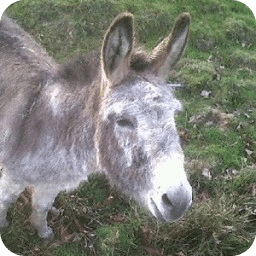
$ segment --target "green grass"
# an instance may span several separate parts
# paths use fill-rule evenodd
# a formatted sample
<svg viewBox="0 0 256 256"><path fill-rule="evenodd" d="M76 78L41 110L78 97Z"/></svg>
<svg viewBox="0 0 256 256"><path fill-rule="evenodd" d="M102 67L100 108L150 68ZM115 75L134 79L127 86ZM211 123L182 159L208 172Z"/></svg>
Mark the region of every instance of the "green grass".
<svg viewBox="0 0 256 256"><path fill-rule="evenodd" d="M182 0L178 1L160 0L116 0L24 0L13 4L7 14L16 20L61 64L73 56L86 53L100 46L105 32L114 17L121 12L128 11L135 15L136 36L138 41L150 50L168 34L177 16L183 12L190 12L192 19L190 38L186 53L176 69L171 72L170 81L184 84L181 90L177 91L177 97L183 102L184 110L176 119L186 158L186 165L194 191L194 204L181 221L172 224L160 223L133 202L120 195L119 191L111 188L103 176L97 175L93 176L76 191L70 194L60 193L55 202L55 207L60 209L60 216L49 214L48 221L56 234L56 240L50 242L39 239L27 220L31 212L29 196L22 196L7 214L12 225L1 235L5 245L13 252L23 255L138 255L222 255L226 256L237 255L249 248L256 234L256 123L256 25L252 12L244 5L237 1L229 0ZM209 92L209 97L203 97L201 93L205 90Z"/></svg>

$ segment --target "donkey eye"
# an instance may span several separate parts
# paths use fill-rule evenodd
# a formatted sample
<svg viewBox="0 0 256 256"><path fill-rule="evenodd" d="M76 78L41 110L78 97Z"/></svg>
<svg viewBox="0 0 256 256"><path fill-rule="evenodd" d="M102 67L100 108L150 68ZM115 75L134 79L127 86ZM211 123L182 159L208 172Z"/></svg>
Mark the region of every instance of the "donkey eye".
<svg viewBox="0 0 256 256"><path fill-rule="evenodd" d="M120 119L118 119L117 122L118 125L122 127L132 128L133 130L134 126L134 125L131 120L124 118Z"/></svg>

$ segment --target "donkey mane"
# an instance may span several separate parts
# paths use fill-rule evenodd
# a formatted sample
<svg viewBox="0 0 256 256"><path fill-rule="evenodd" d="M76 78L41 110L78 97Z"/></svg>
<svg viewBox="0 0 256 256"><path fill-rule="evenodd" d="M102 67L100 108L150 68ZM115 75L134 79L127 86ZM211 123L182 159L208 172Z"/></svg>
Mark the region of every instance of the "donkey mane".
<svg viewBox="0 0 256 256"><path fill-rule="evenodd" d="M100 52L98 51L94 51L90 53L85 55L74 58L60 66L60 68L57 76L64 79L70 83L72 84L76 84L76 86L80 86L82 87L86 85L84 84L90 84L96 79L94 78L98 76L99 71L100 59Z"/></svg>
<svg viewBox="0 0 256 256"><path fill-rule="evenodd" d="M87 84L91 84L99 74L100 58L100 50L95 51L91 52L82 56L76 57L60 66L58 73L59 77L64 79L70 83L79 86L83 87ZM149 69L150 65L151 65L149 56L147 54L141 47L136 47L133 51L131 55L130 65L130 69L136 72L143 72Z"/></svg>
<svg viewBox="0 0 256 256"><path fill-rule="evenodd" d="M5 42L4 47L16 52L20 56L30 62L32 59L33 63L28 63L36 66L38 68L44 70L42 79L47 79L46 73L54 75L57 78L61 78L74 85L83 87L87 84L91 84L99 74L100 58L100 50L96 50L84 55L78 57L74 57L68 62L58 66L43 48L35 42L33 38L17 25L14 21L4 15L1 23L1 29L5 31L5 33L0 35L1 42ZM130 68L136 72L143 72L149 69L151 62L150 58L141 46L135 46L130 57ZM32 54L34 58L30 58ZM56 66L58 70L55 70Z"/></svg>

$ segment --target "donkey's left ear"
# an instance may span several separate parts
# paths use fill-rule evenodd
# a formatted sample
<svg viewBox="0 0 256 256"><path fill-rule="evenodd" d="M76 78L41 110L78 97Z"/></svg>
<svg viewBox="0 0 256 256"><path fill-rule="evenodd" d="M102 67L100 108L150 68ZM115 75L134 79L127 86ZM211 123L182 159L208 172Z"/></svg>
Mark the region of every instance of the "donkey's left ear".
<svg viewBox="0 0 256 256"><path fill-rule="evenodd" d="M116 18L111 25L106 33L103 44L102 51L102 55L101 57L103 70L108 80L114 85L121 81L127 74L129 69L130 63L130 55L132 50L133 44L133 15L128 13L124 13L116 17Z"/></svg>
<svg viewBox="0 0 256 256"><path fill-rule="evenodd" d="M151 56L151 60L153 71L157 76L161 78L165 78L168 76L169 72L179 60L183 53L187 42L189 30L190 18L190 13L184 13L179 16L175 23L174 27L170 35L161 42L153 51Z"/></svg>

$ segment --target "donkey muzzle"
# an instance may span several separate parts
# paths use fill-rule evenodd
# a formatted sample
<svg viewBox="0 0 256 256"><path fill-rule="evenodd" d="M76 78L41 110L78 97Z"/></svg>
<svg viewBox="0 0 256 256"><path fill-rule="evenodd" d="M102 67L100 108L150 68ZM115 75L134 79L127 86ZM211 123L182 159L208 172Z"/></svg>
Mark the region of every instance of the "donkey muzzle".
<svg viewBox="0 0 256 256"><path fill-rule="evenodd" d="M160 220L170 222L179 220L184 214L191 204L192 202L192 189L190 185L188 184L184 184L186 185L181 184L180 187L176 188L170 187L166 192L161 195L159 195L157 199L151 198L152 209L153 214Z"/></svg>

